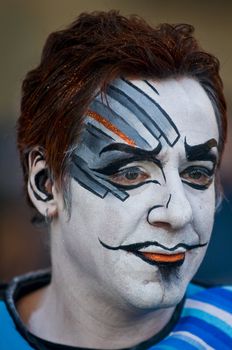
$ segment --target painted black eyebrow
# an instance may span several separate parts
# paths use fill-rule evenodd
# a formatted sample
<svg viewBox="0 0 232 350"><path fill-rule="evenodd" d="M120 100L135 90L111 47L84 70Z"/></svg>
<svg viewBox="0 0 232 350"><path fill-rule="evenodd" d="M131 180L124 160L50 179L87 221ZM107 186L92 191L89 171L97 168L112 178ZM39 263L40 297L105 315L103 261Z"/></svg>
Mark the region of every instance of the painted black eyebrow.
<svg viewBox="0 0 232 350"><path fill-rule="evenodd" d="M140 156L144 156L146 157L151 155L153 156L158 155L162 148L162 146L160 142L157 146L157 147L150 151L135 147L122 143L113 143L107 146L102 149L99 155L100 155L103 153L111 151L118 151L135 155Z"/></svg>
<svg viewBox="0 0 232 350"><path fill-rule="evenodd" d="M120 168L133 162L140 161L145 161L143 160L149 161L153 161L162 171L162 168L159 160L158 160L153 157L149 156L145 158L141 156L137 155L139 156L133 156L129 158L117 160L111 162L107 165L101 168L91 168L92 171L95 171L101 174L108 175L112 175L118 172Z"/></svg>
<svg viewBox="0 0 232 350"><path fill-rule="evenodd" d="M204 143L192 146L187 143L186 138L185 139L185 144L184 142L185 147L186 157L188 161L201 161L199 160L211 161L215 164L216 164L217 158L216 154L212 153L211 150L214 147L218 148L218 144L217 141L213 138L209 140Z"/></svg>
<svg viewBox="0 0 232 350"><path fill-rule="evenodd" d="M161 170L163 172L162 166L160 160L159 161L156 157L161 150L162 146L160 142L157 147L150 151L144 150L123 144L119 143L113 143L103 148L100 154L104 152L113 151L117 150L118 151L125 153L131 154L132 156L128 158L124 159L120 159L112 162L106 166L102 168L92 169L91 170L108 175L110 175L118 171L119 168L135 161L143 161L141 160L151 161L155 163ZM163 174L164 178L165 180L165 175Z"/></svg>

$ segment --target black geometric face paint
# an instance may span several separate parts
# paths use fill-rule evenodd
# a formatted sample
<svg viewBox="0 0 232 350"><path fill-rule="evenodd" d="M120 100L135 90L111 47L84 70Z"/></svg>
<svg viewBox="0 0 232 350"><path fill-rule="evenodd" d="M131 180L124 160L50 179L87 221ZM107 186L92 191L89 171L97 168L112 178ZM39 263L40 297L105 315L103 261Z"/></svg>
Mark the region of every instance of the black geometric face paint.
<svg viewBox="0 0 232 350"><path fill-rule="evenodd" d="M217 142L214 138L209 140L204 143L191 146L187 142L185 138L185 148L186 156L187 160L191 162L198 161L206 161L211 162L213 166L209 169L210 168L204 166L198 165L197 166L193 165L184 170L181 175L182 179L182 182L197 190L204 190L208 188L212 182L215 169L217 162L217 158L216 154L212 152L212 148L217 147Z"/></svg>
<svg viewBox="0 0 232 350"><path fill-rule="evenodd" d="M47 168L43 168L45 169L42 169L35 175L34 180L34 187L30 179L29 186L33 193L35 198L40 201L46 202L52 199L53 195L47 191L46 186L46 181L51 177ZM35 153L33 161L35 167L36 165L39 161L44 160L44 155L39 151L35 151Z"/></svg>
<svg viewBox="0 0 232 350"><path fill-rule="evenodd" d="M41 201L46 202L52 199L53 197L53 195L49 193L48 192L46 189L46 185L45 187L46 182L49 178L48 170L46 169L42 169L41 171L36 174L34 181L37 188L40 192L40 194L35 191L31 182L30 180L30 187L36 199Z"/></svg>
<svg viewBox="0 0 232 350"><path fill-rule="evenodd" d="M151 265L156 265L160 267L163 266L170 267L174 267L181 266L185 259L185 253L177 253L179 248L184 248L185 251L188 251L205 247L208 243L189 245L189 244L180 243L170 248L156 241L150 241L140 242L132 244L115 246L111 246L105 243L99 239L100 244L105 248L109 250L113 250L115 251L122 250L127 252L132 253L144 261ZM151 260L150 253L146 254L142 249L149 247L158 247L162 249L162 254L153 254L154 256Z"/></svg>
<svg viewBox="0 0 232 350"><path fill-rule="evenodd" d="M118 184L112 181L112 176L117 173L122 175L120 168L130 163L137 161L151 161L157 165L164 176L162 167L156 156L161 150L162 146L161 141L165 142L172 148L181 136L172 120L165 110L155 101L154 96L159 94L153 83L154 82L140 81L139 87L136 81L131 82L124 79L118 79L108 86L105 98L99 94L91 103L84 122L84 126L80 141L73 155L71 169L70 168L71 176L85 188L103 199L110 192L119 199L123 201L127 199L129 195L127 191L150 182L158 184L158 181L152 180L146 181L146 179L132 186ZM136 176L136 168L128 175L131 177ZM146 94L144 91L146 87Z"/></svg>

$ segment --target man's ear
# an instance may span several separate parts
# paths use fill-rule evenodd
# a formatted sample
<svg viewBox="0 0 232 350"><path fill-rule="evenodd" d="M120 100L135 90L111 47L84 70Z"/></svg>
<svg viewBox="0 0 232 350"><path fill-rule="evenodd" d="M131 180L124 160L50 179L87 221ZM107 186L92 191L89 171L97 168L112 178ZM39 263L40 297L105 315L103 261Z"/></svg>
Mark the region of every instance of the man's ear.
<svg viewBox="0 0 232 350"><path fill-rule="evenodd" d="M28 193L31 201L37 209L45 218L50 219L57 215L57 203L54 197L54 184L50 175L50 173L46 163L43 151L39 149L34 149L29 153L28 160L28 166L29 172L27 188L28 188Z"/></svg>

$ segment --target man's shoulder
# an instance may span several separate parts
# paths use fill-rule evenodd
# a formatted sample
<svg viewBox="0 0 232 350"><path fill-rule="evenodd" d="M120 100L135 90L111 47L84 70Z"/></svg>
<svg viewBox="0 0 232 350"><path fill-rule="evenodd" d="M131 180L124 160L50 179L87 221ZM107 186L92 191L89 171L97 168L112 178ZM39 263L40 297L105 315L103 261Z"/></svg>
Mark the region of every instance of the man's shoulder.
<svg viewBox="0 0 232 350"><path fill-rule="evenodd" d="M0 350L9 350L13 349L28 350L34 349L35 348L30 346L27 340L28 336L28 332L20 319L16 307L17 300L22 296L40 287L49 283L51 277L50 272L47 268L46 270L42 270L25 274L21 276L14 277L12 281L7 285L2 285L2 288L0 290Z"/></svg>
<svg viewBox="0 0 232 350"><path fill-rule="evenodd" d="M190 295L187 294L184 310L184 317L192 317L192 319L200 322L205 322L205 327L212 327L212 331L218 329L227 334L232 338L232 286L220 286L203 289L195 292L191 294L191 285L190 288Z"/></svg>
<svg viewBox="0 0 232 350"><path fill-rule="evenodd" d="M0 300L0 349L3 350L15 349L26 350L31 350L32 348L17 330L14 322L9 311L5 302L6 301Z"/></svg>
<svg viewBox="0 0 232 350"><path fill-rule="evenodd" d="M176 349L220 349L227 350L232 349L232 286L223 286L207 288L194 284L190 284L186 293L186 297L180 317L172 332L163 340L158 344L158 348L167 349L165 348Z"/></svg>
<svg viewBox="0 0 232 350"><path fill-rule="evenodd" d="M204 288L194 285L189 285L186 298L180 319L169 338L173 343L178 344L177 348L186 348L189 343L197 348L205 348L222 349L226 350L232 349L232 286L221 286L208 288Z"/></svg>
<svg viewBox="0 0 232 350"><path fill-rule="evenodd" d="M204 309L208 308L212 309L212 307L219 309L217 310L222 310L231 314L232 314L232 285L228 285L216 286L208 288L203 287L199 285L190 284L187 290L186 296L187 298L186 303L190 305L201 305L203 308L203 304L205 304Z"/></svg>

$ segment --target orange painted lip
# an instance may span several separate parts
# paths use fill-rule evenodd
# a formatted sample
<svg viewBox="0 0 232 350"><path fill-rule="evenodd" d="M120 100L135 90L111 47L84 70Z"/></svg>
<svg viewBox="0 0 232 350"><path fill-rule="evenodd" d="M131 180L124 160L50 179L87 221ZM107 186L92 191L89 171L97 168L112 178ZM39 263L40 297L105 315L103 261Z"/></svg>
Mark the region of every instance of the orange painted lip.
<svg viewBox="0 0 232 350"><path fill-rule="evenodd" d="M182 261L185 257L185 253L171 254L172 255L164 254L155 253L145 252L138 252L142 255L147 259L148 259L151 261L157 262L160 263L169 263Z"/></svg>

